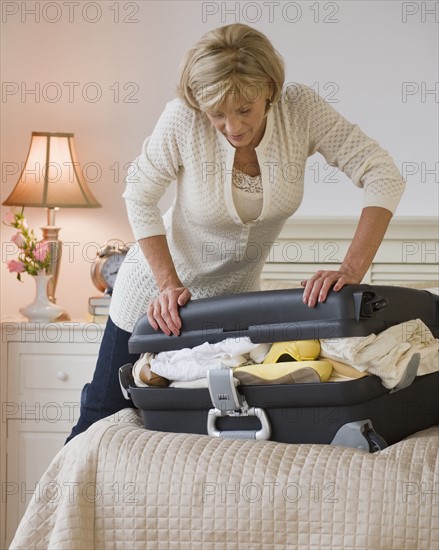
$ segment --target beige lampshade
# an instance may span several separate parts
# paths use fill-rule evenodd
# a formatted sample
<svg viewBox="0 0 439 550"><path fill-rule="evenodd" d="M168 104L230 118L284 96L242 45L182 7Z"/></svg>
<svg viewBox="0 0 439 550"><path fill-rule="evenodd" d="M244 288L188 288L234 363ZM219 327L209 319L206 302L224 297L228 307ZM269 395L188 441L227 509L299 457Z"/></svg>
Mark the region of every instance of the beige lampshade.
<svg viewBox="0 0 439 550"><path fill-rule="evenodd" d="M101 206L91 192L82 174L82 170L78 161L75 149L73 133L57 133L33 132L30 147L24 168L17 183L12 192L2 205L11 206L21 206L54 208L58 207L79 208L92 208Z"/></svg>

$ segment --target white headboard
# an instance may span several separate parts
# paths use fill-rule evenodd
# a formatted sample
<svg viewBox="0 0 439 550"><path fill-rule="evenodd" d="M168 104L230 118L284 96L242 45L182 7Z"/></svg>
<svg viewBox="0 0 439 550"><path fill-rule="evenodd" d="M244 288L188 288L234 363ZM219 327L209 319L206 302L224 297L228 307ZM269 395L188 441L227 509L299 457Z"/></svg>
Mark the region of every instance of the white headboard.
<svg viewBox="0 0 439 550"><path fill-rule="evenodd" d="M320 269L335 269L342 261L356 229L357 218L348 218L298 217L289 219L271 251L263 272L263 279L287 281L296 285ZM438 286L439 240L439 230L438 219L431 217L418 219L410 217L393 218L385 237L370 268L362 281L369 284L397 284L403 286L407 283L424 283L428 286Z"/></svg>

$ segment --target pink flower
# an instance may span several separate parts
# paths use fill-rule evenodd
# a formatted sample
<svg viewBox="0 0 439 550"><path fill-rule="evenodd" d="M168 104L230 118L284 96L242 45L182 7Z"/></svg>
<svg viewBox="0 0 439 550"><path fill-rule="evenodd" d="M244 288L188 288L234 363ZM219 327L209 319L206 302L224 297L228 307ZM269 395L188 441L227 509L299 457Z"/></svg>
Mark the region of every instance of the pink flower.
<svg viewBox="0 0 439 550"><path fill-rule="evenodd" d="M34 255L35 259L40 262L44 262L49 252L49 246L47 242L48 241L40 241L42 242L37 242L35 246Z"/></svg>
<svg viewBox="0 0 439 550"><path fill-rule="evenodd" d="M15 221L15 215L13 211L8 211L3 218L3 222L8 225L10 225L14 223Z"/></svg>
<svg viewBox="0 0 439 550"><path fill-rule="evenodd" d="M11 241L15 243L18 247L22 247L26 242L26 240L21 232L17 232L16 234L11 237Z"/></svg>
<svg viewBox="0 0 439 550"><path fill-rule="evenodd" d="M7 262L7 267L10 273L21 273L25 271L25 267L23 263L21 261L11 260Z"/></svg>

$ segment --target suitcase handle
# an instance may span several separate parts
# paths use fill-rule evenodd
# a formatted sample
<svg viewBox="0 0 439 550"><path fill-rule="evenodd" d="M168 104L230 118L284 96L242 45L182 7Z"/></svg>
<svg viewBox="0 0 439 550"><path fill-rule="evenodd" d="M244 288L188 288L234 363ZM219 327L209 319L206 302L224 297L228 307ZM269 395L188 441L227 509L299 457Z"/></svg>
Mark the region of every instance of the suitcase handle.
<svg viewBox="0 0 439 550"><path fill-rule="evenodd" d="M384 297L378 295L374 292L369 290L357 292L356 291L353 295L355 307L355 317L358 322L361 318L368 317L372 317L373 313L380 311L387 307L389 303L388 299Z"/></svg>
<svg viewBox="0 0 439 550"><path fill-rule="evenodd" d="M211 409L208 411L207 424L207 432L209 436L216 437L261 440L266 440L270 439L271 433L271 427L266 413L263 408L255 407L249 407L244 414L240 412L231 413L227 416L243 417L241 416L255 416L261 421L261 428L258 430L225 430L221 431L216 428L216 418L224 416L223 412L216 408Z"/></svg>
<svg viewBox="0 0 439 550"><path fill-rule="evenodd" d="M207 434L214 437L265 440L269 439L271 435L271 427L267 414L262 408L256 407L249 407L244 396L238 392L235 386L232 369L231 368L209 370L207 374L208 387L213 407L209 410L207 420ZM258 430L225 430L221 431L216 428L216 418L225 416L234 417L241 417L256 416L259 420L262 427Z"/></svg>

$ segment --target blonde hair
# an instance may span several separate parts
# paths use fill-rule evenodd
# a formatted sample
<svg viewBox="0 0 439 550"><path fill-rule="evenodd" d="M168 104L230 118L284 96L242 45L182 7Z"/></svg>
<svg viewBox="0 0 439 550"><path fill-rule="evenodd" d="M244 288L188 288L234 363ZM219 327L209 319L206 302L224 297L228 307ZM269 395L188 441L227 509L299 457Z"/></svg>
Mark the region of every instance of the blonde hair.
<svg viewBox="0 0 439 550"><path fill-rule="evenodd" d="M271 103L278 102L285 78L285 72L283 59L265 35L253 28L243 24L232 24L209 31L186 53L181 63L178 93L188 106L197 110L205 110L217 108L228 96L238 100L255 101L268 87Z"/></svg>

